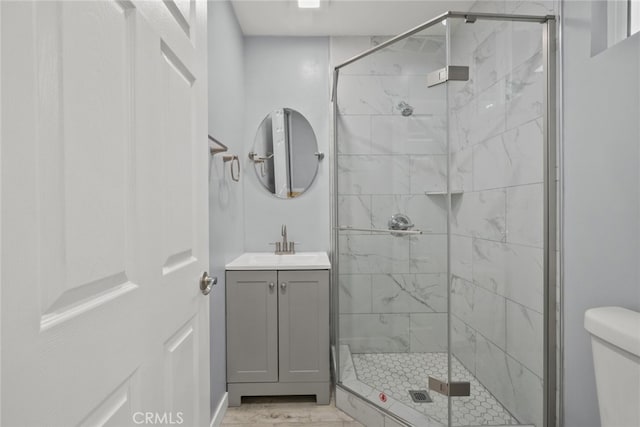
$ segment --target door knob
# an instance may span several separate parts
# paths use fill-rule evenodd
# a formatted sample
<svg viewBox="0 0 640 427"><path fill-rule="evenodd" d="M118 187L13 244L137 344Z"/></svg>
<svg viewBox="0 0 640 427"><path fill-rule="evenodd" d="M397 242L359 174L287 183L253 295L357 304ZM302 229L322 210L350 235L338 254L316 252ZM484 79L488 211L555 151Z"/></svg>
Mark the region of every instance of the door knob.
<svg viewBox="0 0 640 427"><path fill-rule="evenodd" d="M212 287L217 284L217 277L212 277L205 271L202 275L199 282L201 293L202 291L203 295L208 295L211 291Z"/></svg>
<svg viewBox="0 0 640 427"><path fill-rule="evenodd" d="M275 286L275 283L274 282L270 282L269 285L268 284L270 290L273 290Z"/></svg>
<svg viewBox="0 0 640 427"><path fill-rule="evenodd" d="M286 283L284 282L282 282L280 286L283 291L286 289Z"/></svg>

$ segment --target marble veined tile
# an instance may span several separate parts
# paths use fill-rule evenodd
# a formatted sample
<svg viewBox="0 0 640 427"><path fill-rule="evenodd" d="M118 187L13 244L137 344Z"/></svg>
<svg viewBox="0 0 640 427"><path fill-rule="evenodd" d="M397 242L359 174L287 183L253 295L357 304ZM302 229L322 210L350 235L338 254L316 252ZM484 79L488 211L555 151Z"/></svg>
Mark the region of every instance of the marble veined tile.
<svg viewBox="0 0 640 427"><path fill-rule="evenodd" d="M476 378L508 409L514 408L514 385L509 375L507 356L505 352L480 334L476 335Z"/></svg>
<svg viewBox="0 0 640 427"><path fill-rule="evenodd" d="M372 276L372 286L373 312L380 313L407 313L430 312L445 312L447 306L446 274L379 274Z"/></svg>
<svg viewBox="0 0 640 427"><path fill-rule="evenodd" d="M423 116L415 115L407 117L402 116L382 115L371 116L371 149L372 154L438 154L442 155L446 154L446 116L442 114L437 116Z"/></svg>
<svg viewBox="0 0 640 427"><path fill-rule="evenodd" d="M425 234L410 237L410 273L439 273L446 272L447 242L446 235L440 234Z"/></svg>
<svg viewBox="0 0 640 427"><path fill-rule="evenodd" d="M409 331L409 314L340 314L340 344L344 344L348 345L353 353L386 352L404 352L408 351L410 346Z"/></svg>
<svg viewBox="0 0 640 427"><path fill-rule="evenodd" d="M367 195L342 195L338 197L338 225L342 227L350 226L355 228L370 229L372 224L371 196ZM369 234L368 232L358 231L350 231L344 233L355 234Z"/></svg>
<svg viewBox="0 0 640 427"><path fill-rule="evenodd" d="M446 85L440 85L428 87L426 83L425 75L438 69L445 66L444 62L442 65L432 66L427 73L409 77L409 98L408 103L414 108L413 115L437 115L444 116L447 112L447 91Z"/></svg>
<svg viewBox="0 0 640 427"><path fill-rule="evenodd" d="M472 246L472 238L467 236L452 235L450 239L450 259L451 273L468 281L473 281Z"/></svg>
<svg viewBox="0 0 640 427"><path fill-rule="evenodd" d="M447 156L442 155L432 156L411 156L410 163L410 190L411 194L417 194L424 195L425 192L434 192L445 191L447 187Z"/></svg>
<svg viewBox="0 0 640 427"><path fill-rule="evenodd" d="M478 94L471 106L473 109L470 121L469 138L470 143L474 144L501 133L506 129L505 117L506 105L506 94L505 79L501 78L494 84Z"/></svg>
<svg viewBox="0 0 640 427"><path fill-rule="evenodd" d="M448 328L447 317L447 313L410 313L410 352L446 352L448 348L447 332Z"/></svg>
<svg viewBox="0 0 640 427"><path fill-rule="evenodd" d="M511 129L529 121L539 118L543 112L544 77L541 53L537 53L518 67L510 74L506 77L506 97L507 101L506 118L506 122L507 128Z"/></svg>
<svg viewBox="0 0 640 427"><path fill-rule="evenodd" d="M371 313L372 303L372 298L371 275L365 274L340 274L338 278L339 282L339 309L340 313Z"/></svg>
<svg viewBox="0 0 640 427"><path fill-rule="evenodd" d="M551 15L556 13L555 8L556 0L513 0L506 2L506 7L505 12L507 13L535 15ZM535 23L532 23L531 26L535 26Z"/></svg>
<svg viewBox="0 0 640 427"><path fill-rule="evenodd" d="M512 130L477 144L473 148L473 183L475 191L487 189L512 186L535 183L543 181L543 146L542 123L537 121L532 121Z"/></svg>
<svg viewBox="0 0 640 427"><path fill-rule="evenodd" d="M512 381L514 393L513 395L514 405L510 410L518 419L521 423L532 424L539 426L543 426L543 381L526 368L520 363L511 357L507 357L509 376Z"/></svg>
<svg viewBox="0 0 640 427"><path fill-rule="evenodd" d="M414 225L414 229L418 229L430 233L446 233L446 207L444 197L427 197L424 195L373 195L372 200L373 224L374 228L387 228L389 219L396 213L402 213L409 216Z"/></svg>
<svg viewBox="0 0 640 427"><path fill-rule="evenodd" d="M476 48L473 52L473 59L471 72L474 76L474 84L476 93L480 93L495 83L506 74L510 71L511 61L511 29L510 22L495 22L491 27L493 31L482 41L478 44Z"/></svg>
<svg viewBox="0 0 640 427"><path fill-rule="evenodd" d="M506 220L505 216L506 196L506 191L503 189L490 190L477 192L466 192L460 196L456 196L452 203L452 230L454 234L483 238L498 241L504 241L506 237Z"/></svg>
<svg viewBox="0 0 640 427"><path fill-rule="evenodd" d="M338 159L338 188L340 194L409 194L410 188L410 158L406 156L379 156L341 155Z"/></svg>
<svg viewBox="0 0 640 427"><path fill-rule="evenodd" d="M339 273L344 274L404 273L409 271L409 239L405 237L398 237L387 234L374 234L370 235L339 235Z"/></svg>
<svg viewBox="0 0 640 427"><path fill-rule="evenodd" d="M538 184L526 185L508 188L506 196L506 206L507 242L520 244L543 248L544 239L543 232L543 183Z"/></svg>
<svg viewBox="0 0 640 427"><path fill-rule="evenodd" d="M433 69L443 67L446 59L445 44L444 36L428 36L416 35L403 40L346 66L341 68L340 75L425 75ZM372 37L332 37L331 51L332 62L335 66L358 54L387 40L388 36L374 36Z"/></svg>
<svg viewBox="0 0 640 427"><path fill-rule="evenodd" d="M538 376L542 378L543 372L543 315L537 312L531 310L519 304L507 300L507 339L506 350L509 355L522 364Z"/></svg>
<svg viewBox="0 0 640 427"><path fill-rule="evenodd" d="M469 282L454 277L452 281L451 302L451 313L457 316L466 323L485 336L501 348L505 350L506 344L506 301L504 297L490 292Z"/></svg>
<svg viewBox="0 0 640 427"><path fill-rule="evenodd" d="M450 294L451 304L451 315L457 317L468 325L473 323L475 288L472 283L466 281L453 275L451 282L451 290Z"/></svg>
<svg viewBox="0 0 640 427"><path fill-rule="evenodd" d="M544 26L536 23L516 22L511 23L512 41L512 67L516 68L534 56L542 52L542 34ZM545 15L549 13L545 11L539 15ZM521 3L535 3L532 1L527 1Z"/></svg>
<svg viewBox="0 0 640 427"><path fill-rule="evenodd" d="M401 114L397 106L400 102L408 99L408 76L381 76L341 75L338 81L338 107L339 113L343 115L384 114Z"/></svg>
<svg viewBox="0 0 640 427"><path fill-rule="evenodd" d="M337 148L339 154L371 154L371 116L367 115L361 115L357 116L349 115L337 115L338 141Z"/></svg>
<svg viewBox="0 0 640 427"><path fill-rule="evenodd" d="M452 141L452 148L455 150L479 143L493 136L499 135L505 131L506 127L505 113L506 109L506 96L505 79L502 78L485 90L477 95L469 102L459 108L452 109L451 120L449 127Z"/></svg>
<svg viewBox="0 0 640 427"><path fill-rule="evenodd" d="M475 375L476 334L476 331L463 322L461 319L454 314L451 315L451 349L453 354L464 366L468 370Z"/></svg>
<svg viewBox="0 0 640 427"><path fill-rule="evenodd" d="M450 173L450 184L452 191L473 191L473 150L470 146L456 151L451 152L450 160L451 164Z"/></svg>
<svg viewBox="0 0 640 427"><path fill-rule="evenodd" d="M479 335L477 344L476 363L476 377L521 423L542 425L542 399L543 393L542 380L536 376L517 361L490 342Z"/></svg>
<svg viewBox="0 0 640 427"><path fill-rule="evenodd" d="M506 297L540 313L543 311L543 249L535 248L513 244L508 244L480 239L473 239L473 279L476 284L486 289Z"/></svg>
<svg viewBox="0 0 640 427"><path fill-rule="evenodd" d="M426 35L417 34L404 39L385 48L373 55L370 55L372 65L377 65L377 68L383 68L391 64L396 65L399 73L405 75L419 75L423 76L435 69L444 67L446 60L446 42L444 36ZM390 37L386 36L375 36L370 39L372 47L384 42Z"/></svg>

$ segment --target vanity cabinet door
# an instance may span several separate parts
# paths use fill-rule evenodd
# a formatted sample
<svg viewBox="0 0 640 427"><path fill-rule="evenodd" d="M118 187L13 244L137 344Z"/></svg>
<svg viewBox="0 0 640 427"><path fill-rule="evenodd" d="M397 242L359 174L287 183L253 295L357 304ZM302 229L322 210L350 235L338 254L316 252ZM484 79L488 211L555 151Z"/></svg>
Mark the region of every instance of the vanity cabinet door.
<svg viewBox="0 0 640 427"><path fill-rule="evenodd" d="M226 289L227 307L227 381L231 383L252 382L278 382L278 312L277 271L227 271Z"/></svg>
<svg viewBox="0 0 640 427"><path fill-rule="evenodd" d="M308 270L306 271L279 271L278 275L279 289L279 342L280 382L323 382L329 380L329 357L330 353L329 332L329 270Z"/></svg>

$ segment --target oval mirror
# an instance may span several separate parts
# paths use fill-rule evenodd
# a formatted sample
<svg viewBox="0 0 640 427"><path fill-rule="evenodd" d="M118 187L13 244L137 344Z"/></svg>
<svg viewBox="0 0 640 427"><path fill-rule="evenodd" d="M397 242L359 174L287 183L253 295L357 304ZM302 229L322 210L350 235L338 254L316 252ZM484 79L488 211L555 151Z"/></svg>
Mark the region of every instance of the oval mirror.
<svg viewBox="0 0 640 427"><path fill-rule="evenodd" d="M277 197L285 199L297 197L304 193L313 182L317 173L319 161L323 158L323 154L319 153L315 134L310 124L302 114L290 108L281 108L273 111L265 117L259 126L249 158L253 163L257 178L266 190Z"/></svg>

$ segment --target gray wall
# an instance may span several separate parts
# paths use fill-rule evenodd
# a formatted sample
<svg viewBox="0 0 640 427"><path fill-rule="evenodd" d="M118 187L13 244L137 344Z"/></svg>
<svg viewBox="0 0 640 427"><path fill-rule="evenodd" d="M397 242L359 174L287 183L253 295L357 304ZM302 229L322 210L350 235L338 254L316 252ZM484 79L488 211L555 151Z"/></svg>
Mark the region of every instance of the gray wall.
<svg viewBox="0 0 640 427"><path fill-rule="evenodd" d="M251 148L257 127L267 113L278 107L291 107L304 114L311 124L318 140L319 150L328 154L328 105L329 99L328 38L281 38L243 37L230 1L209 1L208 17L209 69L209 133L229 147L229 154L239 155L241 165L241 178L239 184L230 179L229 165L222 162L222 153L211 158L209 171L210 201L210 267L212 274L218 277L218 283L211 295L210 325L211 331L211 410L215 411L226 390L225 283L224 270L226 264L245 251L271 251L269 243L280 237L280 224L287 223L290 239L301 243L297 249L301 251L329 251L329 170L328 159L321 163L316 180L307 193L293 200L280 200L266 193L258 182L247 155Z"/></svg>
<svg viewBox="0 0 640 427"><path fill-rule="evenodd" d="M211 274L218 277L218 282L210 296L211 370L211 410L215 411L226 390L225 295L224 265L244 251L243 210L243 176L238 184L230 179L229 166L223 163L221 153L210 159L209 175L210 195L210 264ZM243 158L244 90L244 40L230 1L211 1L208 6L209 82L209 133L229 147L229 154L236 154Z"/></svg>
<svg viewBox="0 0 640 427"><path fill-rule="evenodd" d="M600 425L589 336L583 328L584 310L596 306L617 305L640 311L640 290L638 269L640 254L638 242L640 229L639 195L640 143L640 33L591 58L590 39L592 30L591 3L584 1L565 1L563 18L564 76L564 189L565 193L564 246L565 271L564 286L565 355L564 426L569 427L594 427Z"/></svg>
<svg viewBox="0 0 640 427"><path fill-rule="evenodd" d="M280 239L281 224L287 224L289 240L300 242L296 249L300 251L329 251L329 159L328 155L329 109L329 44L327 37L245 37L245 115L244 150L242 155L245 196L245 251L273 251L269 243ZM257 129L264 117L273 110L282 107L292 108L304 115L311 125L318 141L318 149L327 155L320 163L316 179L307 192L296 198L284 200L267 193L257 179L253 167L246 154L251 150Z"/></svg>

